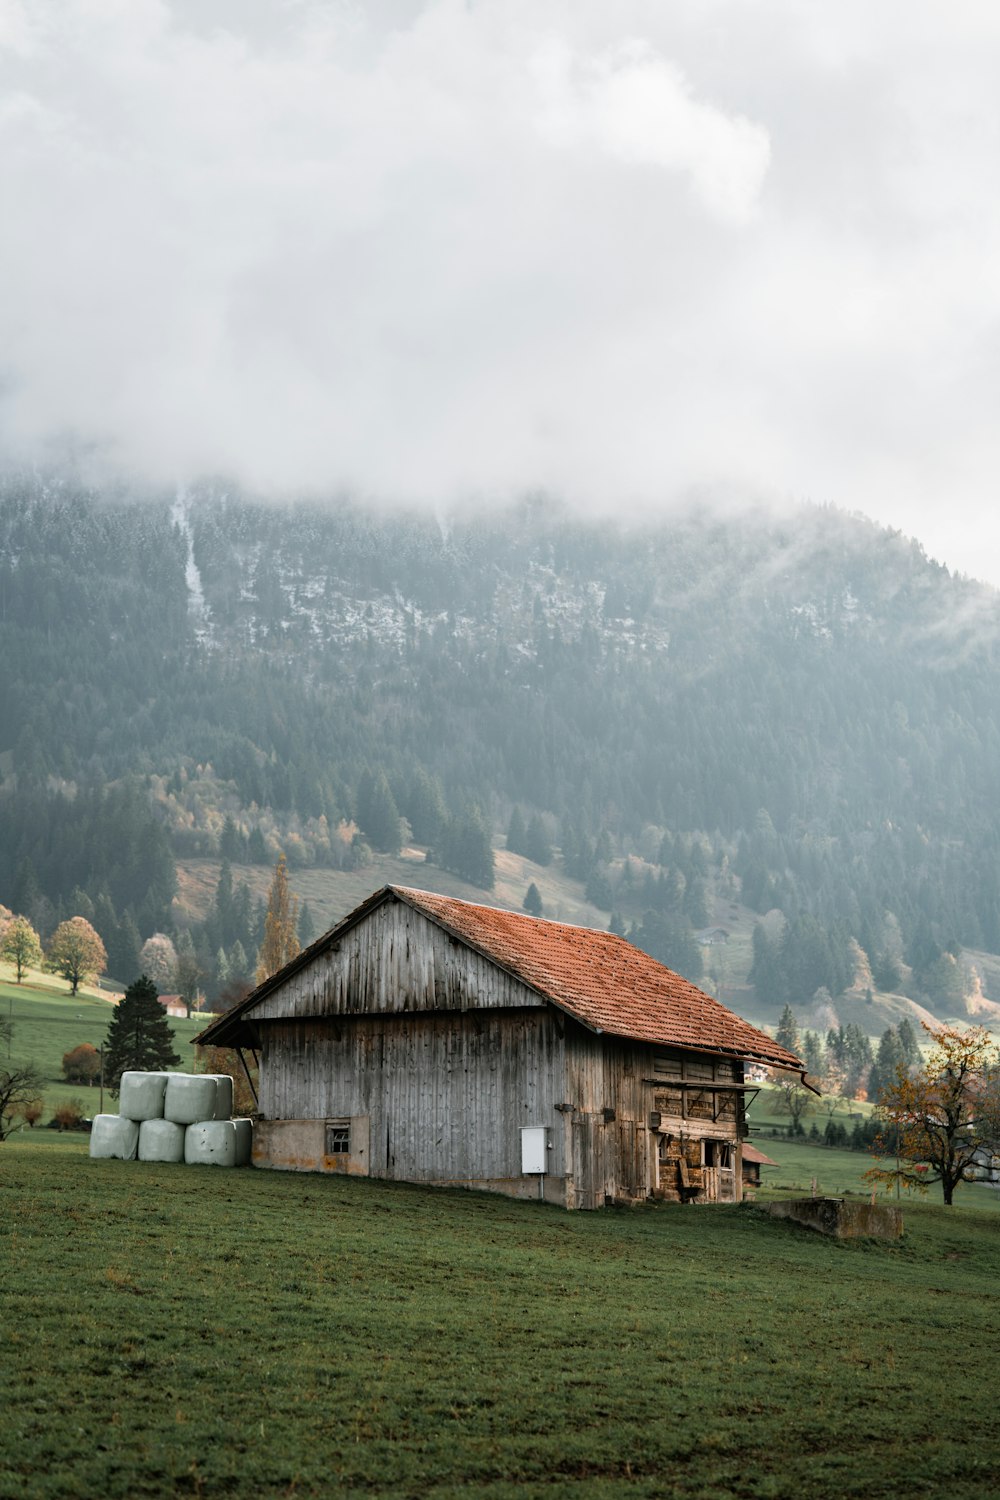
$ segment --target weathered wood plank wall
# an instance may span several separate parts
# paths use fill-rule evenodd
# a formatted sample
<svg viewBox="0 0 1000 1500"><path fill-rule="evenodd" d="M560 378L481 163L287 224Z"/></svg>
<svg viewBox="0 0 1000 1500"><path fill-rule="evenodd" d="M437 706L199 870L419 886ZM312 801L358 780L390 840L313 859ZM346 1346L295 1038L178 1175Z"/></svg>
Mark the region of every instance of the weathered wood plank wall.
<svg viewBox="0 0 1000 1500"><path fill-rule="evenodd" d="M710 1085L742 1083L742 1065L736 1060L655 1048L647 1044L594 1036L571 1022L566 1030L566 1100L573 1110L571 1175L582 1206L599 1206L598 1200L635 1201L653 1194L674 1199L681 1197L679 1163L682 1156L689 1169L691 1189L707 1199L727 1199L740 1196L739 1144L743 1115L739 1094L711 1091ZM733 1170L703 1168L704 1141L728 1143L732 1148ZM650 1128L650 1115L655 1111L661 1114L660 1130ZM707 1085L703 1093L679 1085L700 1082Z"/></svg>
<svg viewBox="0 0 1000 1500"><path fill-rule="evenodd" d="M375 1176L414 1181L503 1187L508 1191L538 1194L537 1181L521 1177L521 1126L549 1126L552 1144L549 1195L562 1202L567 1168L562 1131L550 1128L560 1118L554 1107L562 1099L563 1043L550 1010L341 1018L337 1021L280 1020L262 1026L261 1109L264 1116L279 1120L366 1116L369 1120L369 1171Z"/></svg>
<svg viewBox="0 0 1000 1500"><path fill-rule="evenodd" d="M400 901L388 900L341 937L337 950L323 953L252 1008L251 1020L347 1014L367 1014L539 1006L539 997L496 965L455 940L429 920Z"/></svg>

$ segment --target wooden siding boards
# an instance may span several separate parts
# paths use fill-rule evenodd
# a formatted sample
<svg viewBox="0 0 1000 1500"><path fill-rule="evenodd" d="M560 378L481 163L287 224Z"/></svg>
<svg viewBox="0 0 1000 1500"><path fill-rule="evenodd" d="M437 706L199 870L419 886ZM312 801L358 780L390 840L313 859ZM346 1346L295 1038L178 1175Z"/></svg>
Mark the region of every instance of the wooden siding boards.
<svg viewBox="0 0 1000 1500"><path fill-rule="evenodd" d="M247 1010L246 1017L251 1021L305 1017L493 1008L540 1007L545 1003L539 995L481 954L457 941L422 914L396 899L377 906L365 919L344 933L334 949L326 950Z"/></svg>
<svg viewBox="0 0 1000 1500"><path fill-rule="evenodd" d="M563 1077L562 1039L551 1013L541 1008L531 1011L348 1017L333 1025L324 1020L278 1020L262 1028L261 1111L269 1120L364 1117L368 1121L369 1171L375 1177L496 1189L526 1196L539 1196L538 1181L521 1176L520 1128L557 1121L557 1085ZM564 1202L566 1162L561 1132L550 1129L552 1148L544 1195L551 1201Z"/></svg>

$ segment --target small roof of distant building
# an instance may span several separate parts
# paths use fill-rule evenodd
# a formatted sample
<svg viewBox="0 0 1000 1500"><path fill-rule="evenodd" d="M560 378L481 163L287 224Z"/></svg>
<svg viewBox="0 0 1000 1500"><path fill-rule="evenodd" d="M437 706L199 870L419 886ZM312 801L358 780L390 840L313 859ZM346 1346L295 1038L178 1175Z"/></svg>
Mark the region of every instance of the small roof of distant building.
<svg viewBox="0 0 1000 1500"><path fill-rule="evenodd" d="M749 1142L745 1140L742 1147L742 1158L744 1162L753 1163L760 1165L778 1166L778 1164Z"/></svg>

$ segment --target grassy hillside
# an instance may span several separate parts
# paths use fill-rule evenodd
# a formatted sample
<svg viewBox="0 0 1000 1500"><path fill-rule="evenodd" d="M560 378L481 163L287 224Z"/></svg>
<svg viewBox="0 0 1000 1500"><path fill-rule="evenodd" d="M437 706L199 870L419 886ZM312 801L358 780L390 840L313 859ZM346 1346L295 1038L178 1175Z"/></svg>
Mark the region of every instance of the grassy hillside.
<svg viewBox="0 0 1000 1500"><path fill-rule="evenodd" d="M995 1217L970 1208L907 1207L904 1243L843 1245L768 1219L760 1209L657 1208L578 1215L500 1198L322 1177L89 1161L82 1147L2 1147L0 1302L9 1357L6 1399L0 1407L0 1493L36 1500L74 1495L437 1496L727 1497L925 1495L976 1500L1000 1486L995 1445L970 1436L965 1422L940 1419L979 1390L994 1358L993 1311L1000 1259Z"/></svg>
<svg viewBox="0 0 1000 1500"><path fill-rule="evenodd" d="M84 1042L99 1048L106 1037L112 1010L112 1000L89 988L72 997L63 981L31 973L20 986L0 977L0 1014L14 1023L10 1060L15 1064L33 1063L47 1080L43 1095L45 1113L32 1134L37 1134L59 1105L72 1099L80 1101L85 1117L99 1112L99 1087L65 1083L61 1065L64 1054ZM193 1067L193 1050L187 1043L204 1025L204 1019L169 1019L182 1069ZM104 1105L106 1112L116 1112L117 1105L106 1092ZM6 1056L0 1064L6 1066Z"/></svg>
<svg viewBox="0 0 1000 1500"><path fill-rule="evenodd" d="M398 857L377 854L361 870L341 871L325 868L292 870L289 884L302 901L308 902L319 932L333 925L384 884L411 886L462 899L520 910L529 885L534 882L541 893L545 917L607 929L608 915L586 901L580 883L569 878L555 865L544 867L504 850L495 850L496 876L494 889L488 893L424 860L424 850L409 847ZM178 891L174 909L182 922L201 921L207 915L218 883L220 861L208 859L188 859L178 863ZM266 899L273 874L273 866L234 866L234 884L245 880L255 898Z"/></svg>

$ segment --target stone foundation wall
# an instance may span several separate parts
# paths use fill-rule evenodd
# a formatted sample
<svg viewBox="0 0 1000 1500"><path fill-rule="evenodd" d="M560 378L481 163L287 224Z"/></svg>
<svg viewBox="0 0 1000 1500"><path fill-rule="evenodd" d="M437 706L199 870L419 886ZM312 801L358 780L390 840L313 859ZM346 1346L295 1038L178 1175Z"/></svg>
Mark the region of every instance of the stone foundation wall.
<svg viewBox="0 0 1000 1500"><path fill-rule="evenodd" d="M792 1221L836 1238L874 1238L897 1239L903 1236L903 1223L901 1209L892 1206L865 1203L833 1198L806 1198L768 1204L767 1209L772 1216Z"/></svg>

